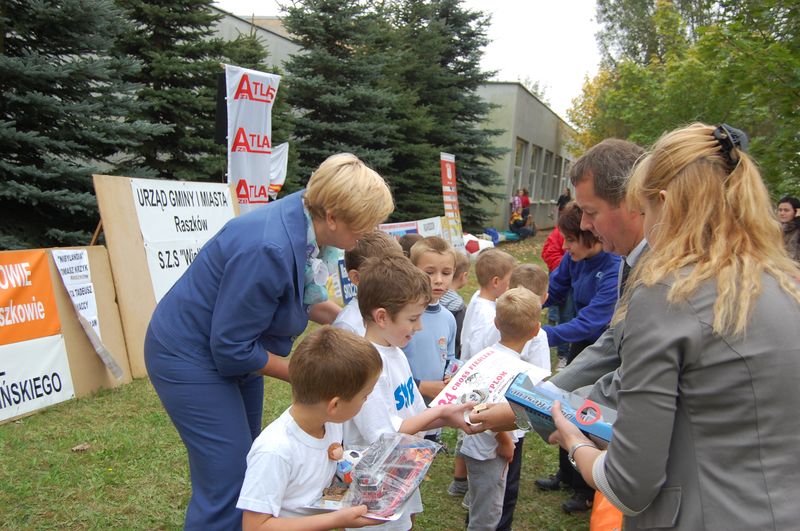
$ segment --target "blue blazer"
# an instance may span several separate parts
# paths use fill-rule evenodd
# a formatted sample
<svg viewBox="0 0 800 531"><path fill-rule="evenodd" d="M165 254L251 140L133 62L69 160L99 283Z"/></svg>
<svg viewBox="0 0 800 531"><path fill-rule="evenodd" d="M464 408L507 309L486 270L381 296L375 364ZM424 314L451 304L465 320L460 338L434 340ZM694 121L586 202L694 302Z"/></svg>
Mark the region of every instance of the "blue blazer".
<svg viewBox="0 0 800 531"><path fill-rule="evenodd" d="M307 307L303 304L305 263L307 254L307 225L303 209L303 190L231 220L211 239L206 243L188 269L158 304L150 323L150 330L162 345L179 357L203 367L217 370L222 376L235 376L249 373L264 367L268 358L267 351L284 356L288 355L294 341L305 329L308 321Z"/></svg>

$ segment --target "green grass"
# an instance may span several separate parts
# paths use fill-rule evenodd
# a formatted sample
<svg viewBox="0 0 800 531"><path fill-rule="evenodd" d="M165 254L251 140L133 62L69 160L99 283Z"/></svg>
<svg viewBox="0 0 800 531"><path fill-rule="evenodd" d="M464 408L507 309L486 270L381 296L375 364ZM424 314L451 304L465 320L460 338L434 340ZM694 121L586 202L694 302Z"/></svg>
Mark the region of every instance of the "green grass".
<svg viewBox="0 0 800 531"><path fill-rule="evenodd" d="M180 529L189 493L188 467L184 447L148 380L140 379L124 387L54 406L40 413L0 426L0 529ZM515 530L568 530L589 528L587 515L568 516L561 511L560 504L568 493L542 493L534 487L533 480L553 472L557 466L557 451L533 434L526 438L521 485L514 526ZM426 511L418 517L416 530L462 530L465 513L460 498L451 498L445 493L454 469L452 455L439 454L421 488ZM289 405L289 384L268 378L265 383L264 423L271 422ZM503 249L513 254L521 261L541 263L539 255L545 234L524 242L503 245ZM467 299L477 287L473 276L461 293ZM445 443L452 449L455 444L455 431L445 429ZM72 448L84 442L90 445L88 450L73 453Z"/></svg>

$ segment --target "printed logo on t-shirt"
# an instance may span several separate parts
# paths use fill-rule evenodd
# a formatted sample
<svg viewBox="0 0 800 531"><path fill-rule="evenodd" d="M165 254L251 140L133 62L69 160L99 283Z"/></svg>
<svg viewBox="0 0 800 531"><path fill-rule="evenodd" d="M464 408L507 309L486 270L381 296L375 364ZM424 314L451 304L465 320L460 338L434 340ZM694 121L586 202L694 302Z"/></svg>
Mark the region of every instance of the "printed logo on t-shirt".
<svg viewBox="0 0 800 531"><path fill-rule="evenodd" d="M402 383L394 390L394 396L396 400L396 409L399 411L406 407L410 407L414 402L415 398L414 389L415 384L412 377L410 377L406 383Z"/></svg>
<svg viewBox="0 0 800 531"><path fill-rule="evenodd" d="M439 352L440 360L444 362L447 358L448 353L447 348L447 338L443 336L438 339L437 344Z"/></svg>

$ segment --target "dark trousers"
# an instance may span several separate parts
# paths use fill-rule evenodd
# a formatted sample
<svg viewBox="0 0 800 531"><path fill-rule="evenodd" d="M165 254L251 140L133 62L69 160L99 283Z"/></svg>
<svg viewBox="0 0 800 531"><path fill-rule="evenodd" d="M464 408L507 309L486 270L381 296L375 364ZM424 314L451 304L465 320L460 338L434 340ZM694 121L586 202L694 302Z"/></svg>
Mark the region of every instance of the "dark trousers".
<svg viewBox="0 0 800 531"><path fill-rule="evenodd" d="M184 523L185 530L236 530L242 528L242 511L235 507L246 471L246 457L254 439L260 433L263 405L263 380L262 376L224 377L214 370L201 367L172 354L148 333L145 340L145 361L151 382L187 449L192 490Z"/></svg>
<svg viewBox="0 0 800 531"><path fill-rule="evenodd" d="M518 497L522 462L524 438L520 438L515 445L513 460L509 463L506 482L503 504L502 515L496 531L510 531L512 527L513 517Z"/></svg>

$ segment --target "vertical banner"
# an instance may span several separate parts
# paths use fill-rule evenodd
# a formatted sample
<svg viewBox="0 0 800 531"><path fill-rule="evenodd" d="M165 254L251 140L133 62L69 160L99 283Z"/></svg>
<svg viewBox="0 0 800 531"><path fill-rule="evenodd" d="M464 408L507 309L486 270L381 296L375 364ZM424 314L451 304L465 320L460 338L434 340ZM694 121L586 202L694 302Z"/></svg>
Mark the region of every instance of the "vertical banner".
<svg viewBox="0 0 800 531"><path fill-rule="evenodd" d="M54 294L52 287L46 251L42 250L0 252L0 420L12 418L74 397L74 390Z"/></svg>
<svg viewBox="0 0 800 531"><path fill-rule="evenodd" d="M447 223L447 227L444 232L454 249L465 254L466 252L464 244L457 190L456 178L455 155L442 152L440 154L441 176L445 217Z"/></svg>
<svg viewBox="0 0 800 531"><path fill-rule="evenodd" d="M273 151L271 128L271 112L278 88L280 76L225 64L226 80L228 167L228 182L235 184L240 210L242 214L268 202L271 190L274 197L282 186L286 171L285 166L287 158L280 152L273 158ZM284 170L280 171L282 161ZM273 173L276 179L273 184ZM284 149L288 152L288 145Z"/></svg>
<svg viewBox="0 0 800 531"><path fill-rule="evenodd" d="M205 243L222 228L225 223L235 216L229 186L224 184L170 181L146 179L130 179L136 213L144 244L146 256L156 302L160 300L189 266Z"/></svg>

